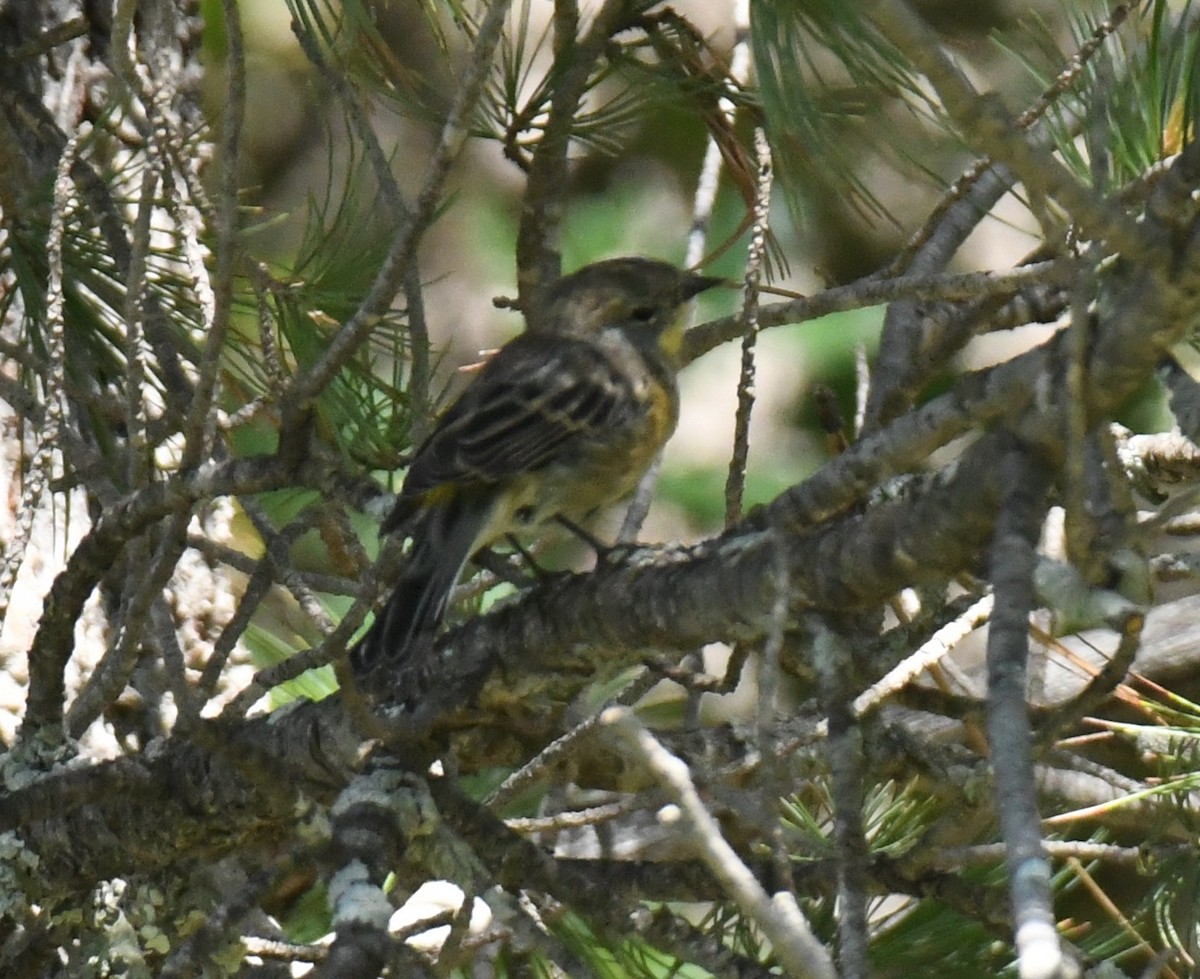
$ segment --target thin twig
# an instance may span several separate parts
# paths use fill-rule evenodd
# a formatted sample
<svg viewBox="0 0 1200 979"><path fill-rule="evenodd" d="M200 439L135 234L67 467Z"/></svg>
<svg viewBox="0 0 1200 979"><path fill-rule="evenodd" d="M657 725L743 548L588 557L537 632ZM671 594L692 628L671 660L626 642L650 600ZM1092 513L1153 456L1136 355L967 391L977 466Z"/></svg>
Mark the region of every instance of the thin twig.
<svg viewBox="0 0 1200 979"><path fill-rule="evenodd" d="M1087 892L1113 921L1135 948L1150 959L1151 965L1141 975L1157 979L1184 979L1166 963L1177 955L1186 967L1188 976L1195 976L1195 959L1180 948L1168 949L1157 952L1152 944L1146 940L1116 903L1096 880L1078 857L1070 855L1065 863Z"/></svg>
<svg viewBox="0 0 1200 979"><path fill-rule="evenodd" d="M127 428L126 463L126 478L129 486L143 486L150 480L145 393L146 366L152 354L144 336L144 296L147 290L146 263L150 248L151 226L155 202L155 192L162 174L157 165L160 161L156 155L150 154L143 173L141 190L131 236L131 254L125 282L125 423Z"/></svg>
<svg viewBox="0 0 1200 979"><path fill-rule="evenodd" d="M136 540L128 555L132 561L143 551L150 560L130 593L122 596L119 621L114 642L72 703L65 716L66 729L69 737L80 738L88 727L116 698L127 684L137 663L152 606L169 580L186 545L186 528L190 518L190 510L170 515L156 534L158 545L151 556L147 540Z"/></svg>
<svg viewBox="0 0 1200 979"><path fill-rule="evenodd" d="M863 819L864 789L863 730L854 717L850 679L853 675L852 654L848 643L830 623L822 622L813 644L813 657L818 671L822 705L827 714L828 740L826 750L830 771L830 785L834 814L833 837L837 858L839 965L846 979L865 979L869 975L867 902L869 883L869 854Z"/></svg>
<svg viewBox="0 0 1200 979"><path fill-rule="evenodd" d="M320 504L315 504L299 514L285 533L277 531L265 507L255 500L242 500L242 506L260 536L266 541L278 579L291 593L306 616L323 635L331 633L335 625L326 608L307 585L296 576L291 566L289 548L298 534L311 528L316 516L320 511Z"/></svg>
<svg viewBox="0 0 1200 979"><path fill-rule="evenodd" d="M684 263L690 269L702 260L707 248L707 236L721 176L723 157L719 141L711 132L707 138L704 156L693 201L692 222L688 237ZM727 76L735 85L744 85L748 79L751 66L751 52L749 26L750 14L750 0L735 0L733 14L735 37ZM736 120L737 102L723 95L717 102L718 111L731 128Z"/></svg>
<svg viewBox="0 0 1200 979"><path fill-rule="evenodd" d="M954 182L919 230L905 245L882 274L888 277L910 269L913 258L944 222L949 211L963 201L970 200L972 210L980 211L982 201L992 197L994 192L980 193L978 186L985 174L995 166L989 157L977 161ZM1087 63L1102 46L1104 41L1119 28L1128 16L1129 5L1122 3L1115 6L1106 20L1097 25L1092 34L1069 60L1055 80L1014 121L1019 128L1027 129L1040 119L1078 79ZM1008 184L1002 172L997 172L1002 184Z"/></svg>
<svg viewBox="0 0 1200 979"><path fill-rule="evenodd" d="M188 546L201 553L206 559L224 564L247 575L253 575L262 562L251 555L213 540L207 536L193 534L188 536ZM359 579L307 570L294 570L295 577L310 590L338 595L356 596L362 591Z"/></svg>
<svg viewBox="0 0 1200 979"><path fill-rule="evenodd" d="M1140 647L1140 642L1145 619L1141 611L1133 611L1121 629L1117 648L1102 669L1095 674L1084 689L1057 708L1039 725L1038 740L1041 745L1051 744L1079 719L1086 716L1112 696L1114 690L1124 681Z"/></svg>
<svg viewBox="0 0 1200 979"><path fill-rule="evenodd" d="M1029 641L1029 617L1034 605L1033 573L1036 563L1036 546L1044 509L1047 473L1022 445L1008 451L1000 477L1005 488L1005 498L996 524L990 568L996 598L987 641L988 706L987 727L1002 836L1005 844L1019 972L1023 979L1060 976L1066 961L1056 933L1051 890L1051 870L1043 848L1037 801L1029 712L1025 698Z"/></svg>
<svg viewBox="0 0 1200 979"><path fill-rule="evenodd" d="M496 0L489 7L479 29L470 61L465 68L430 162L424 184L407 218L398 228L383 264L366 296L355 311L330 340L324 352L310 370L295 379L285 400L292 410L301 411L321 392L361 345L393 301L415 256L418 242L437 211L449 174L470 133L471 120L502 33L507 12L512 0Z"/></svg>
<svg viewBox="0 0 1200 979"><path fill-rule="evenodd" d="M334 69L324 55L314 37L299 21L292 20L292 31L302 51L343 105L350 123L363 148L379 187L379 192L392 220L398 223L409 217L410 210L397 184L389 161L380 144L358 92L350 83L346 75Z"/></svg>
<svg viewBox="0 0 1200 979"><path fill-rule="evenodd" d="M1134 867L1144 864L1148 857L1147 848L1094 842L1083 840L1048 840L1043 843L1046 854L1057 859L1077 858L1081 860L1110 862L1120 866ZM945 848L921 857L921 865L939 871L958 871L968 868L996 863L1004 859L1005 847L1003 843L993 843L958 847Z"/></svg>
<svg viewBox="0 0 1200 979"><path fill-rule="evenodd" d="M48 27L45 31L16 48L9 56L13 64L41 57L54 48L86 34L90 26L89 20L84 17L73 17L61 23Z"/></svg>
<svg viewBox="0 0 1200 979"><path fill-rule="evenodd" d="M410 434L412 444L417 445L427 435L432 410L431 379L431 345L425 310L423 289L418 265L414 262L404 280L406 308L409 366L409 376L405 391L409 416L412 420Z"/></svg>
<svg viewBox="0 0 1200 979"><path fill-rule="evenodd" d="M725 489L725 527L729 528L742 518L746 469L748 461L750 426L755 398L755 365L754 352L758 331L759 289L768 233L772 178L772 161L765 131L760 127L755 129L755 146L759 168L754 211L754 220L745 271L742 308L743 332L732 452L728 467Z"/></svg>
<svg viewBox="0 0 1200 979"><path fill-rule="evenodd" d="M304 53L336 94L346 108L350 122L364 148L392 222L399 224L410 218L410 207L404 199L387 158L372 126L358 93L342 73L335 71L324 56L314 38L297 22L293 20L293 31ZM411 434L413 443L421 441L427 425L430 406L430 343L426 323L419 266L417 262L410 262L403 278L403 289L405 294L410 373L405 392L412 421Z"/></svg>
<svg viewBox="0 0 1200 979"><path fill-rule="evenodd" d="M780 704L778 697L782 682L781 660L789 617L792 587L784 543L776 533L772 533L773 547L773 591L768 628L759 659L758 688L755 722L755 740L763 774L763 791L773 807L778 807L781 799L791 791L788 773L783 763L784 753L779 750L778 719ZM791 881L788 851L781 820L771 819L769 834L772 860L780 881Z"/></svg>
<svg viewBox="0 0 1200 979"><path fill-rule="evenodd" d="M868 307L903 299L934 301L970 300L1015 294L1027 287L1049 283L1065 283L1073 272L1061 262L1048 261L1001 272L944 273L907 275L885 280L869 277L795 300L763 306L759 312L760 329L809 321L833 313ZM730 316L708 322L688 331L684 337L683 362L688 363L718 346L741 335L741 316Z"/></svg>
<svg viewBox="0 0 1200 979"><path fill-rule="evenodd" d="M996 94L980 95L963 72L944 51L937 36L903 0L875 0L869 6L870 16L885 36L926 76L952 120L960 127L966 137L994 159L1006 164L1031 192L1057 201L1087 235L1105 240L1113 251L1148 256L1161 252L1161 247L1134 219L1113 202L1078 181L1045 145L1036 145L1021 131Z"/></svg>
<svg viewBox="0 0 1200 979"><path fill-rule="evenodd" d="M696 266L705 255L710 221L718 190L725 157L716 134L710 131L707 139L704 157L693 201L693 214L685 251L684 266L690 268ZM661 469L661 454L640 481L622 522L618 537L619 542L634 542L649 511ZM735 41L728 74L729 80L736 85L743 85L747 81L752 65L749 26L749 0L736 0L734 8ZM736 119L737 102L723 95L718 101L718 111L731 129ZM698 302L689 303L686 312L688 329L692 329Z"/></svg>
<svg viewBox="0 0 1200 979"><path fill-rule="evenodd" d="M586 36L577 39L578 9L575 1L555 3L553 88L546 120L531 159L516 243L519 305L531 327L537 329L543 291L561 272L559 238L567 199L568 151L577 112L592 79L593 70L627 11L625 0L605 0L595 13Z"/></svg>
<svg viewBox="0 0 1200 979"><path fill-rule="evenodd" d="M876 709L888 698L894 695L922 673L937 663L956 647L958 643L987 620L993 607L993 596L987 595L978 600L951 622L939 629L924 643L903 661L855 698L853 708L855 717L861 719Z"/></svg>
<svg viewBox="0 0 1200 979"><path fill-rule="evenodd" d="M205 702L213 697L226 663L241 636L249 626L255 611L274 585L281 555L285 557L288 548L308 526L297 519L280 532L266 537L266 553L253 566L235 612L223 628L203 669L197 688L199 696ZM196 542L189 539L190 546L196 546Z"/></svg>
<svg viewBox="0 0 1200 979"><path fill-rule="evenodd" d="M526 834L559 833L607 823L637 811L649 808L654 803L646 798L629 797L616 802L534 818L515 818L505 820L505 825L515 832Z"/></svg>
<svg viewBox="0 0 1200 979"><path fill-rule="evenodd" d="M836 973L828 952L816 938L793 897L788 892L769 897L751 872L723 836L720 826L706 808L693 783L685 763L665 749L629 708L611 708L602 715L603 722L627 753L636 758L657 779L679 807L701 859L744 913L761 928L771 943L782 967L796 979L834 979Z"/></svg>
<svg viewBox="0 0 1200 979"><path fill-rule="evenodd" d="M350 645L350 641L374 605L378 594L384 589L393 587L402 563L402 542L392 538L387 541L367 576L363 589L346 613L317 646L298 652L282 662L259 671L248 685L226 707L221 716L229 718L243 716L272 688L294 679L305 672L342 658Z"/></svg>
<svg viewBox="0 0 1200 979"><path fill-rule="evenodd" d="M160 594L155 599L151 607L145 643L162 662L168 688L173 696L178 714L172 733L181 733L193 728L199 722L202 703L188 679L185 656L179 641L174 614L164 596Z"/></svg>
<svg viewBox="0 0 1200 979"><path fill-rule="evenodd" d="M603 710L611 706L624 706L634 703L659 682L659 677L651 671L646 671L595 713L549 744L531 760L511 774L483 800L483 804L493 810L502 808L553 770L556 765L576 751L598 727Z"/></svg>
<svg viewBox="0 0 1200 979"><path fill-rule="evenodd" d="M183 431L185 444L180 466L185 469L198 465L205 457L212 420L210 414L218 396L219 374L232 315L234 275L237 261L236 234L237 229L239 164L245 112L245 58L239 9L235 0L222 0L223 22L227 38L226 67L225 116L221 132L215 226L213 230L216 265L213 286L213 309L198 367L198 374Z"/></svg>

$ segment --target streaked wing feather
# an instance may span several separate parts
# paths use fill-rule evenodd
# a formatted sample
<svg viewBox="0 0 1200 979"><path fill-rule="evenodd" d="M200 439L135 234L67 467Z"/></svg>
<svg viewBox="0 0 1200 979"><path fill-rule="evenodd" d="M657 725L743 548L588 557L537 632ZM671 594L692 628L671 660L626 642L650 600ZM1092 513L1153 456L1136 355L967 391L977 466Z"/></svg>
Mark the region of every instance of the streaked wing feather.
<svg viewBox="0 0 1200 979"><path fill-rule="evenodd" d="M477 379L443 417L412 463L402 496L412 498L444 483L488 483L546 466L567 451L580 432L611 420L626 402L621 375L606 361L597 358L594 350L576 341L560 338L549 353L542 345L513 342L491 360Z"/></svg>

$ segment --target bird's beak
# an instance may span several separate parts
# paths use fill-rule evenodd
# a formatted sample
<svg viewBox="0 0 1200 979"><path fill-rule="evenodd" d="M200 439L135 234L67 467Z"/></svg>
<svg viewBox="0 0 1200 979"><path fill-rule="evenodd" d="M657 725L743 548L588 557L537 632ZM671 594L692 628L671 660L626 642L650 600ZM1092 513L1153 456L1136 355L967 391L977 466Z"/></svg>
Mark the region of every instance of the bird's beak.
<svg viewBox="0 0 1200 979"><path fill-rule="evenodd" d="M689 274L683 283L682 292L684 300L690 300L700 293L718 285L733 285L729 280L722 278Z"/></svg>

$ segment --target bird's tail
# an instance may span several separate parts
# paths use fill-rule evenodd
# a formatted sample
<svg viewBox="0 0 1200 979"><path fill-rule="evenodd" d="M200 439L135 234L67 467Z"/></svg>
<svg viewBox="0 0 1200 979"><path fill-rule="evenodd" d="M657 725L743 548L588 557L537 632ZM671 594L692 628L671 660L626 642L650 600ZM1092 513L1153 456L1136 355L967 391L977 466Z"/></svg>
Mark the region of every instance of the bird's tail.
<svg viewBox="0 0 1200 979"><path fill-rule="evenodd" d="M360 675L370 672L382 665L397 666L404 664L418 646L428 642L443 619L451 592L467 561L477 548L477 540L493 509L495 503L461 491L447 501L431 507L424 512L413 532L413 547L409 562L385 606L377 615L370 629L350 652L351 666Z"/></svg>

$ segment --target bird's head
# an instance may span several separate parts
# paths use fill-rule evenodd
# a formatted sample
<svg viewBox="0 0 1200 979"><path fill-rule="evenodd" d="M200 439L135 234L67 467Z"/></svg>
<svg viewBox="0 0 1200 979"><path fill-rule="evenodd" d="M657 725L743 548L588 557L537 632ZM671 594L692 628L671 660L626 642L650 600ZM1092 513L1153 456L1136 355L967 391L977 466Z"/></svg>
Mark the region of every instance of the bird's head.
<svg viewBox="0 0 1200 979"><path fill-rule="evenodd" d="M569 335L585 337L613 328L622 330L638 345L653 344L672 357L677 357L682 332L679 312L684 303L708 288L725 283L723 279L695 274L661 261L638 257L627 257L606 260L588 265L558 280L548 291L538 329Z"/></svg>

